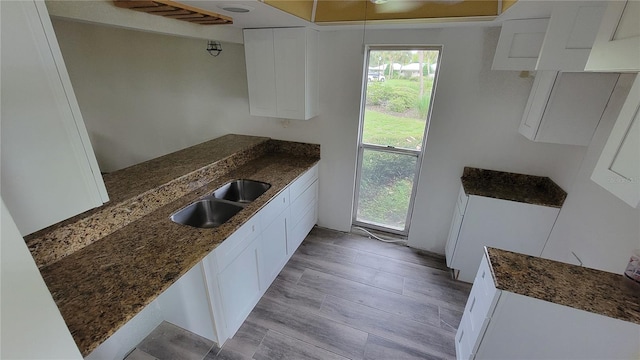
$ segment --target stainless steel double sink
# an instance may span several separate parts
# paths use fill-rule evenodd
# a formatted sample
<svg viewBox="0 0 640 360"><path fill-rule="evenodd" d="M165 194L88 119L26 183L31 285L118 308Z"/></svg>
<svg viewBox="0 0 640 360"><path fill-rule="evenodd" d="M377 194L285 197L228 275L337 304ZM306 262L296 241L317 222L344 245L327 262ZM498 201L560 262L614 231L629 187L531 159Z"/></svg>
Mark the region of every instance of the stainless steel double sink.
<svg viewBox="0 0 640 360"><path fill-rule="evenodd" d="M270 188L272 184L246 179L240 179L228 183L218 188L211 194L185 207L171 215L171 220L177 223L198 228L215 228L225 223L245 206L256 199Z"/></svg>

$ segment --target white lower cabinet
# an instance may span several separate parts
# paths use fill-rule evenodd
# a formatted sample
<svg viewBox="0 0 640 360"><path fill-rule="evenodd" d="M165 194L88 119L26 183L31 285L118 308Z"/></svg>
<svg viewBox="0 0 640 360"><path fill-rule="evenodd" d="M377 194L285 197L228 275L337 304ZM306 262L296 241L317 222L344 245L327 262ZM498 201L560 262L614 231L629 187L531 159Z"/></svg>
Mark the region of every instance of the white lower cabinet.
<svg viewBox="0 0 640 360"><path fill-rule="evenodd" d="M455 212L446 246L446 260L449 267L459 271L457 279L469 283L473 281L482 257L484 246L488 246L535 256L540 256L560 209L557 208L473 195L467 196L462 188L455 206L459 209Z"/></svg>
<svg viewBox="0 0 640 360"><path fill-rule="evenodd" d="M620 320L510 292L497 289L485 254L482 260L464 311L455 339L456 354L458 360L481 359L624 359L637 358L638 325Z"/></svg>
<svg viewBox="0 0 640 360"><path fill-rule="evenodd" d="M317 166L314 166L271 200L264 208L221 244L203 260L206 282L217 335L217 341L220 346L235 333L300 244L315 224L317 219Z"/></svg>

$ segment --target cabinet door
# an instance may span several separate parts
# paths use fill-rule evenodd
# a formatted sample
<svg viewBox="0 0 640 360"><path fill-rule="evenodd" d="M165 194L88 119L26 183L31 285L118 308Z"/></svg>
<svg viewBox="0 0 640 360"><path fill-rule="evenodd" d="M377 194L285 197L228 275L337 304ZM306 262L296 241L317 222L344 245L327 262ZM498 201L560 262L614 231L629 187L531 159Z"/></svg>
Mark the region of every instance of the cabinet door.
<svg viewBox="0 0 640 360"><path fill-rule="evenodd" d="M494 283L488 260L486 256L482 256L482 260L474 279L472 288L468 298L456 336L456 350L459 358L468 359L472 359L479 346L485 330L489 322L492 313L501 295L501 291L497 290Z"/></svg>
<svg viewBox="0 0 640 360"><path fill-rule="evenodd" d="M489 246L536 256L540 256L545 243L559 212L559 208L548 207L498 199L476 196L469 196L468 202L452 262L451 267L460 271L458 279L469 283L473 281L484 253L483 246Z"/></svg>
<svg viewBox="0 0 640 360"><path fill-rule="evenodd" d="M521 123L518 131L524 136L531 140L535 140L548 100L559 73L558 71L538 71L535 76L534 82L525 109Z"/></svg>
<svg viewBox="0 0 640 360"><path fill-rule="evenodd" d="M537 63L536 69L541 70L584 71L585 66L598 31L607 3L603 1L574 1L562 2L554 4L550 20Z"/></svg>
<svg viewBox="0 0 640 360"><path fill-rule="evenodd" d="M497 45L492 68L494 70L535 70L539 54L542 46L549 20L547 19L527 19L525 20L514 20L504 21L502 27L499 40Z"/></svg>
<svg viewBox="0 0 640 360"><path fill-rule="evenodd" d="M275 117L277 104L276 97L276 80L274 46L274 29L246 29L244 32L244 37L245 57L246 63L250 111L251 115L260 116L268 116Z"/></svg>
<svg viewBox="0 0 640 360"><path fill-rule="evenodd" d="M274 36L273 46L275 54L275 61L276 77L275 81L277 104L277 117L295 119L305 119L305 103L306 41L306 34L304 28L280 28L273 30Z"/></svg>
<svg viewBox="0 0 640 360"><path fill-rule="evenodd" d="M2 44L1 67L1 167L2 196L22 234L28 234L103 204L108 199L102 178L88 136L44 2L22 1L2 1L1 6L1 40Z"/></svg>
<svg viewBox="0 0 640 360"><path fill-rule="evenodd" d="M631 206L636 208L640 206L640 87L640 76L636 75L635 80L597 163L591 178L595 182L615 195Z"/></svg>
<svg viewBox="0 0 640 360"><path fill-rule="evenodd" d="M449 233L446 245L445 253L446 257L446 262L447 266L451 267L452 260L454 256L455 249L463 218L463 216L460 211L458 203L456 204Z"/></svg>
<svg viewBox="0 0 640 360"><path fill-rule="evenodd" d="M232 337L251 311L259 299L261 294L260 289L258 254L258 241L260 241L260 237L258 237L224 269L218 275L218 279L227 333L229 337Z"/></svg>
<svg viewBox="0 0 640 360"><path fill-rule="evenodd" d="M260 280L262 289L266 290L276 277L288 260L287 251L287 234L286 229L287 225L288 211L284 211L263 231L260 243Z"/></svg>
<svg viewBox="0 0 640 360"><path fill-rule="evenodd" d="M587 71L593 71L636 72L640 71L640 1L632 0L627 1L609 1L595 41L589 56L585 69Z"/></svg>
<svg viewBox="0 0 640 360"><path fill-rule="evenodd" d="M619 77L618 73L579 73L561 72L557 77L545 108L535 140L542 142L588 146L600 120Z"/></svg>

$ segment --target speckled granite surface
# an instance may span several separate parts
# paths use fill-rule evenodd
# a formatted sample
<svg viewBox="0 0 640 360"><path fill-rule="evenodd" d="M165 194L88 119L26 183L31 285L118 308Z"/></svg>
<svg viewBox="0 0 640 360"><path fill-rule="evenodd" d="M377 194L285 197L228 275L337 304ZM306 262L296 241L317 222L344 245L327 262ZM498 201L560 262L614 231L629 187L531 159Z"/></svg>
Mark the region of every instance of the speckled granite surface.
<svg viewBox="0 0 640 360"><path fill-rule="evenodd" d="M503 290L602 315L634 323L640 325L640 286L622 275L597 270L492 248L486 248L497 288Z"/></svg>
<svg viewBox="0 0 640 360"><path fill-rule="evenodd" d="M178 198L200 187L232 169L268 153L277 153L319 158L319 146L307 144L274 140L268 138L230 134L210 141L132 166L103 176L110 200L107 204L37 232L26 237L27 244L39 267L46 266L102 238Z"/></svg>
<svg viewBox="0 0 640 360"><path fill-rule="evenodd" d="M567 195L560 187L547 177L543 177L521 174L475 168L465 167L461 180L466 194L488 197L519 202L552 207L561 207Z"/></svg>
<svg viewBox="0 0 640 360"><path fill-rule="evenodd" d="M88 234L96 239L41 268L41 273L82 354L87 355L202 259L289 184L319 160L318 156L300 156L287 150L306 149L303 155L319 154L319 145L291 144L290 148L266 138L244 137L234 139L250 140L233 142L238 145L237 152L230 151L211 155L216 166L206 165L206 156L199 156L210 149L204 144L179 152L180 161L189 162L189 152L193 151L194 158L200 168L187 166L174 172L179 179L164 178L170 183L155 182L151 185L139 187L149 199L134 195L133 203L150 202L143 211L137 212L128 208L131 204L126 199L116 205L106 205L97 210L82 214L61 225L47 228L59 234L51 238L66 244L52 247L54 251L76 242L83 243L82 237ZM239 178L247 178L271 183L271 188L255 201L247 206L225 224L215 229L198 229L173 223L169 218L172 213L227 182ZM162 173L162 162L156 159L153 166L139 172L148 165L131 167L131 179L126 176L127 169L115 173L124 182L139 183L137 178ZM125 224L114 222L104 226L94 216L102 211L123 207L130 211L116 212L123 215ZM169 173L177 157L163 157ZM40 231L39 236L47 236L46 231ZM40 246L40 251L46 252L46 247ZM61 230L70 227L77 231ZM235 145L227 143L227 150ZM145 188L158 185L154 190ZM134 214L127 220L126 214ZM223 143L230 138L223 137ZM253 151L258 155L246 153Z"/></svg>

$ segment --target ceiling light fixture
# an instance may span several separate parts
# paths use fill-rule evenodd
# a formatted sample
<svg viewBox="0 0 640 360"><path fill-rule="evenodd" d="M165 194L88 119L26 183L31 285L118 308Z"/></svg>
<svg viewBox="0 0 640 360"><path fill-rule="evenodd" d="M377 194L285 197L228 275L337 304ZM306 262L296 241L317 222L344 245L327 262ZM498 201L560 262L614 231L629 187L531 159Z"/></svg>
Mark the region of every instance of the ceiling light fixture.
<svg viewBox="0 0 640 360"><path fill-rule="evenodd" d="M240 4L222 4L217 6L219 8L226 11L236 13L247 13L255 9L252 7Z"/></svg>
<svg viewBox="0 0 640 360"><path fill-rule="evenodd" d="M206 50L211 56L216 57L222 52L222 47L220 42L211 40L209 41L208 41Z"/></svg>
<svg viewBox="0 0 640 360"><path fill-rule="evenodd" d="M388 0L370 0L371 2L372 3L377 5L384 4L388 2Z"/></svg>

